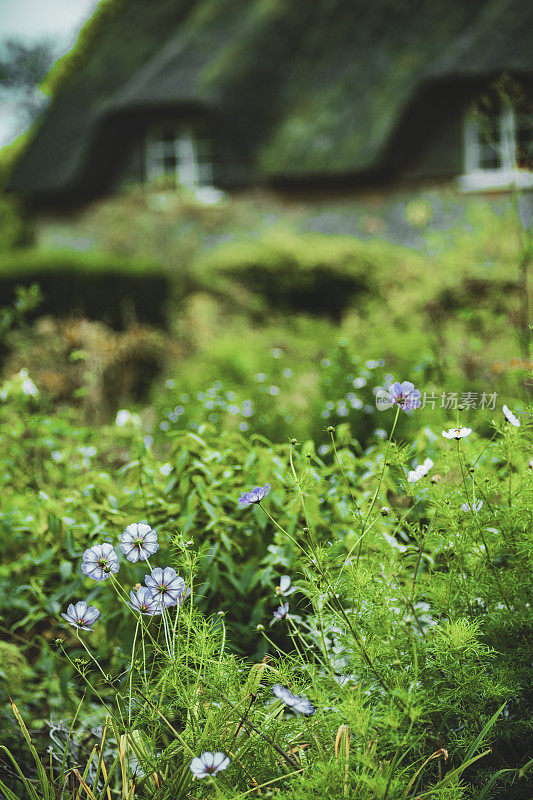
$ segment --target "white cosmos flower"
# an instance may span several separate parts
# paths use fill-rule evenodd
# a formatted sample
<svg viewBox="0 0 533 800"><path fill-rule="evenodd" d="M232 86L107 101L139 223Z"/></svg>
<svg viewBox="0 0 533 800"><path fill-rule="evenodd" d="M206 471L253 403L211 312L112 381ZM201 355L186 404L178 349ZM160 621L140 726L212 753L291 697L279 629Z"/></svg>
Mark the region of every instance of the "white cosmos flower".
<svg viewBox="0 0 533 800"><path fill-rule="evenodd" d="M459 427L455 428L452 428L447 431L441 431L444 438L450 439L454 439L459 440L468 436L472 433L472 429L467 427Z"/></svg>
<svg viewBox="0 0 533 800"><path fill-rule="evenodd" d="M509 408L507 405L504 405L502 409L504 415L507 421L511 424L516 427L520 427L521 424L519 419L515 415Z"/></svg>
<svg viewBox="0 0 533 800"><path fill-rule="evenodd" d="M413 470L408 472L407 478L408 482L412 483L416 482L426 475L432 467L434 463L431 458L426 458L423 464L419 465Z"/></svg>
<svg viewBox="0 0 533 800"><path fill-rule="evenodd" d="M194 776L201 779L203 778L216 775L219 772L226 769L230 763L230 758L220 751L215 752L205 751L201 753L200 757L196 757L191 760L189 767Z"/></svg>
<svg viewBox="0 0 533 800"><path fill-rule="evenodd" d="M276 587L276 593L282 596L286 596L296 591L296 587L291 587L291 578L287 575L281 575L279 586Z"/></svg>
<svg viewBox="0 0 533 800"><path fill-rule="evenodd" d="M472 504L464 503L461 505L461 509L466 512L478 512L481 508L483 505L483 500L480 500Z"/></svg>

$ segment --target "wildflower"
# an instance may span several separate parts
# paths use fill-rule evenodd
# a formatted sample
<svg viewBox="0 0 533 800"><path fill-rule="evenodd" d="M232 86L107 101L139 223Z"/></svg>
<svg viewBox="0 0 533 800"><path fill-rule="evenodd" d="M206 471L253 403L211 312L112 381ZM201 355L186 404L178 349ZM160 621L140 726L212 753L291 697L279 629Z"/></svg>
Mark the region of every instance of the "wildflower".
<svg viewBox="0 0 533 800"><path fill-rule="evenodd" d="M507 405L504 405L502 409L504 415L507 421L511 424L516 427L520 427L520 421L509 408Z"/></svg>
<svg viewBox="0 0 533 800"><path fill-rule="evenodd" d="M245 492L239 499L239 503L243 505L249 505L259 503L269 494L271 489L271 485L267 483L264 487L257 486L249 492Z"/></svg>
<svg viewBox="0 0 533 800"><path fill-rule="evenodd" d="M276 587L276 593L282 596L286 596L296 591L296 587L291 587L291 578L287 575L281 575L279 586Z"/></svg>
<svg viewBox="0 0 533 800"><path fill-rule="evenodd" d="M457 428L452 428L447 431L442 431L443 436L448 439L454 439L459 440L468 436L472 433L472 429L467 427L455 427Z"/></svg>
<svg viewBox="0 0 533 800"><path fill-rule="evenodd" d="M287 706L297 712L311 715L311 714L315 713L315 708L306 697L293 694L288 688L284 687L280 684L275 684L272 688L273 693Z"/></svg>
<svg viewBox="0 0 533 800"><path fill-rule="evenodd" d="M83 555L81 568L83 573L92 579L98 581L106 580L110 575L119 571L119 564L118 559L112 545L108 543L104 543L95 545L85 551Z"/></svg>
<svg viewBox="0 0 533 800"><path fill-rule="evenodd" d="M409 471L407 478L408 482L412 483L416 482L426 475L432 467L434 462L430 458L426 458L423 464L417 466L414 471Z"/></svg>
<svg viewBox="0 0 533 800"><path fill-rule="evenodd" d="M167 567L163 569L158 567L153 570L151 574L145 576L145 583L154 599L164 606L171 606L176 605L180 600L180 596L185 592L185 581L177 575L176 571L171 567Z"/></svg>
<svg viewBox="0 0 533 800"><path fill-rule="evenodd" d="M156 532L146 523L132 523L126 527L125 531L119 538L122 551L128 560L135 563L139 560L145 560L159 549Z"/></svg>
<svg viewBox="0 0 533 800"><path fill-rule="evenodd" d="M421 395L420 391L414 388L414 386L411 382L405 381L401 383L397 382L393 383L389 390L388 396L389 402L399 406L407 413L411 413L414 409L419 407L421 403L420 399Z"/></svg>
<svg viewBox="0 0 533 800"><path fill-rule="evenodd" d="M478 512L481 508L483 505L483 500L479 500L471 505L467 503L463 503L460 508L465 512Z"/></svg>
<svg viewBox="0 0 533 800"><path fill-rule="evenodd" d="M200 756L192 759L189 766L192 773L199 779L215 775L219 772L226 769L230 763L230 758L220 751L215 752L203 751Z"/></svg>
<svg viewBox="0 0 533 800"><path fill-rule="evenodd" d="M381 515L385 517L388 517L390 514L390 508L386 506L383 506L381 509Z"/></svg>
<svg viewBox="0 0 533 800"><path fill-rule="evenodd" d="M273 617L274 615L275 620L281 620L287 617L289 609L289 603L285 603L280 605L277 610L273 612Z"/></svg>
<svg viewBox="0 0 533 800"><path fill-rule="evenodd" d="M80 601L75 604L70 604L67 609L66 613L60 615L71 625L77 629L86 630L92 630L93 625L100 614L99 610L95 607L89 606L86 601Z"/></svg>
<svg viewBox="0 0 533 800"><path fill-rule="evenodd" d="M150 616L161 614L162 610L158 602L147 587L138 585L130 591L130 597L131 603L128 603L129 607L142 613Z"/></svg>

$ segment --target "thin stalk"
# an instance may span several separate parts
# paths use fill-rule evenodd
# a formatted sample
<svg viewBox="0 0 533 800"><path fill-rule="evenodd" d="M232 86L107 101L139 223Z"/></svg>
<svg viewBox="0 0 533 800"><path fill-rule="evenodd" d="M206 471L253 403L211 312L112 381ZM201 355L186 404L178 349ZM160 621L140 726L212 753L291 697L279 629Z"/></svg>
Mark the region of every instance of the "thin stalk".
<svg viewBox="0 0 533 800"><path fill-rule="evenodd" d="M509 612L512 613L512 610L502 586L500 582L492 561L489 549L483 533L482 527L478 518L477 512L473 510L473 505L476 499L473 499L472 504L470 504L468 488L467 485L461 457L459 440L457 440L458 453L458 457L463 484L465 491L467 505L469 504L474 514L479 531L486 553L488 566L493 575L500 592L502 598Z"/></svg>
<svg viewBox="0 0 533 800"><path fill-rule="evenodd" d="M362 530L356 563L356 567L358 566L362 550L362 541L368 530L365 530L366 525L374 507L383 479L388 469L387 464L387 460L390 449L390 445L394 434L400 410L399 404L396 409L396 412L391 432L387 441L386 449L383 460L383 466L381 470L376 488L368 511L362 525Z"/></svg>

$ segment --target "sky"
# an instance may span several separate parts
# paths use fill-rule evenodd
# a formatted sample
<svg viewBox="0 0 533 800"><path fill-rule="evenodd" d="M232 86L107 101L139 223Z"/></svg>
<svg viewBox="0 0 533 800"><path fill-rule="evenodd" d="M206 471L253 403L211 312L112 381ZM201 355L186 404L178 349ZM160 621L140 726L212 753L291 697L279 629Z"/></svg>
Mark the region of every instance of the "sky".
<svg viewBox="0 0 533 800"><path fill-rule="evenodd" d="M28 44L44 39L49 39L57 50L58 57L70 50L76 41L79 30L96 8L99 0L0 0L0 49L5 41L12 39ZM16 94L3 92L0 104L0 147L11 142L22 130L24 126Z"/></svg>

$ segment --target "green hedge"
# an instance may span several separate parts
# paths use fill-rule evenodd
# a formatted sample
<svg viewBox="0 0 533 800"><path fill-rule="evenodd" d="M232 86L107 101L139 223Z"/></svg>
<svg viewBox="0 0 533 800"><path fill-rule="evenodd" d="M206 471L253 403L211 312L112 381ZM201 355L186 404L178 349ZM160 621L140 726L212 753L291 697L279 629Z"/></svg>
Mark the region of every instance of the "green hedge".
<svg viewBox="0 0 533 800"><path fill-rule="evenodd" d="M168 271L157 264L103 253L79 253L64 251L43 251L35 249L11 251L0 256L0 294L4 305L10 304L16 299L15 287L37 283L41 288L44 301L37 314L50 314L66 317L79 312L89 318L102 320L119 329L132 318L152 324L166 325L167 302L172 290L172 281Z"/></svg>
<svg viewBox="0 0 533 800"><path fill-rule="evenodd" d="M309 234L298 235L277 233L258 239L225 244L200 257L195 264L195 274L201 284L221 289L236 281L250 291L261 295L269 306L279 309L328 315L337 320L359 295L377 291L376 271L400 249L389 246L376 246L356 239Z"/></svg>

